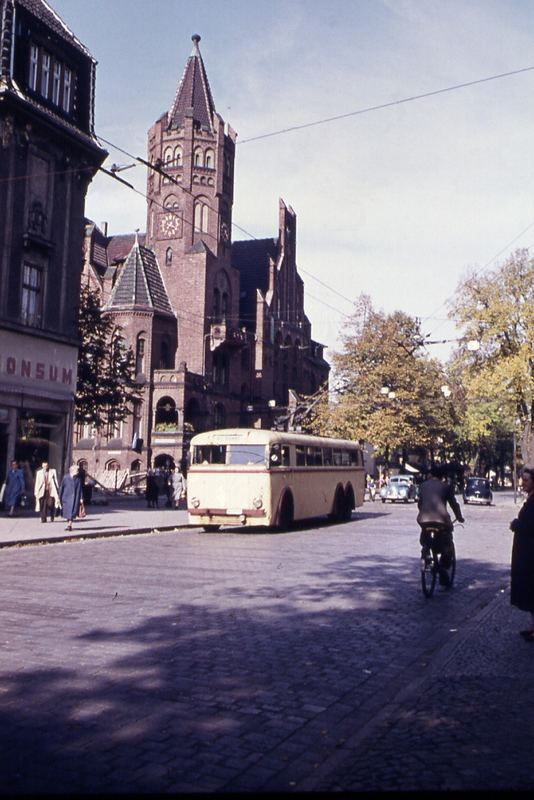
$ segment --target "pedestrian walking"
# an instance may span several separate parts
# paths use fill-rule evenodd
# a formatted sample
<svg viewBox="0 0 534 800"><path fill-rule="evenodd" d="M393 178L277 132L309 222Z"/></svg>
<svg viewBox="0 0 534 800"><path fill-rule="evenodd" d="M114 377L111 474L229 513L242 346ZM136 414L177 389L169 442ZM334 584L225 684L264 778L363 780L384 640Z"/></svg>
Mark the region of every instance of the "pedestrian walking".
<svg viewBox="0 0 534 800"><path fill-rule="evenodd" d="M519 632L525 641L534 642L534 468L524 467L522 474L522 484L523 490L526 494L526 499L517 516L510 524L510 528L514 533L512 549L511 566L511 604L519 609L530 613L530 627Z"/></svg>
<svg viewBox="0 0 534 800"><path fill-rule="evenodd" d="M13 516L20 502L22 494L25 489L25 483L22 470L20 469L17 460L12 460L10 469L7 474L4 486L2 486L4 507L9 516Z"/></svg>
<svg viewBox="0 0 534 800"><path fill-rule="evenodd" d="M61 504L63 518L67 520L66 530L72 531L72 521L78 516L79 512L82 493L82 488L77 465L72 465L67 473L62 480L59 491L59 496Z"/></svg>
<svg viewBox="0 0 534 800"><path fill-rule="evenodd" d="M174 500L174 508L179 509L180 500L186 498L186 480L179 466L172 473L173 496Z"/></svg>
<svg viewBox="0 0 534 800"><path fill-rule="evenodd" d="M77 516L81 519L85 518L86 514L85 505L85 485L87 474L85 469L82 464L79 464L77 473L80 481L81 489L81 495L78 514Z"/></svg>
<svg viewBox="0 0 534 800"><path fill-rule="evenodd" d="M41 467L36 474L34 493L35 497L35 510L40 512L41 522L45 523L49 514L51 523L53 522L56 514L56 507L60 506L59 493L59 487L56 469L50 467L48 462L43 462Z"/></svg>
<svg viewBox="0 0 534 800"><path fill-rule="evenodd" d="M146 486L145 495L148 508L157 508L158 506L159 489L156 477L152 470L148 470L146 480Z"/></svg>

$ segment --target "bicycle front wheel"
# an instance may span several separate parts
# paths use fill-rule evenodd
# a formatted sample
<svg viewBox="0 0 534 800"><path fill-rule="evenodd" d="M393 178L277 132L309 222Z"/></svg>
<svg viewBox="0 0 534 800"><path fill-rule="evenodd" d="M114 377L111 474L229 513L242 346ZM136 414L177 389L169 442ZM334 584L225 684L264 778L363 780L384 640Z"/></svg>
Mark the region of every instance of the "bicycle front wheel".
<svg viewBox="0 0 534 800"><path fill-rule="evenodd" d="M449 581L449 588L452 588L454 581L456 570L456 555L454 543L452 541L451 546L451 563L448 571Z"/></svg>
<svg viewBox="0 0 534 800"><path fill-rule="evenodd" d="M421 572L421 584L423 593L425 597L430 598L433 594L436 583L437 575L437 565L435 555L429 547L423 547L421 553L421 560L420 564Z"/></svg>

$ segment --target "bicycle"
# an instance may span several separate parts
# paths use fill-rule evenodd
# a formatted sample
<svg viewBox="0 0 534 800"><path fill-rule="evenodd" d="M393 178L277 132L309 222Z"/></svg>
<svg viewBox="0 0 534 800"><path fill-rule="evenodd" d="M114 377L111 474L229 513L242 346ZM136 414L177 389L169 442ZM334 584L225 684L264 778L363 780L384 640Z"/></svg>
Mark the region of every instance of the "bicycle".
<svg viewBox="0 0 534 800"><path fill-rule="evenodd" d="M448 568L444 568L441 564L442 558L442 553L436 549L436 545L439 545L439 536L443 531L443 527L438 523L429 523L424 525L423 529L426 535L426 540L421 549L420 563L421 575L421 584L423 593L425 597L430 598L433 594L438 577L440 573L447 576L445 580L445 588L452 588L454 581L456 570L456 554L454 540L450 541L450 563Z"/></svg>

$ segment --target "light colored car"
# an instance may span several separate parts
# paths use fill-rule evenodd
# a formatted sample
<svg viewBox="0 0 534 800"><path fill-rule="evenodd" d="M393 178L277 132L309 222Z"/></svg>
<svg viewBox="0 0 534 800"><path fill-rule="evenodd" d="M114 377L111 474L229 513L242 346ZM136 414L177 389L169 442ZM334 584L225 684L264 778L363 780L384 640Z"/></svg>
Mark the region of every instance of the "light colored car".
<svg viewBox="0 0 534 800"><path fill-rule="evenodd" d="M411 501L416 502L418 494L417 487L412 477L408 475L397 475L391 477L386 485L383 486L380 491L380 498L383 503L387 501L394 502L402 502L407 503Z"/></svg>

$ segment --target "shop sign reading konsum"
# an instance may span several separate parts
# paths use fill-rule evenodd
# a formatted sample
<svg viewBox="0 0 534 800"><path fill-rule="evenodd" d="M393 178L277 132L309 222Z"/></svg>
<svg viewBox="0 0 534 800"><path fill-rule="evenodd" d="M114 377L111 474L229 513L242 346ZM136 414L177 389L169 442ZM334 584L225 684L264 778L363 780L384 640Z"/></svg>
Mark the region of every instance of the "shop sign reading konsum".
<svg viewBox="0 0 534 800"><path fill-rule="evenodd" d="M71 398L76 389L77 367L77 348L70 346L3 330L0 335L0 389L18 389L30 394L33 388L37 393L41 389L63 398Z"/></svg>

